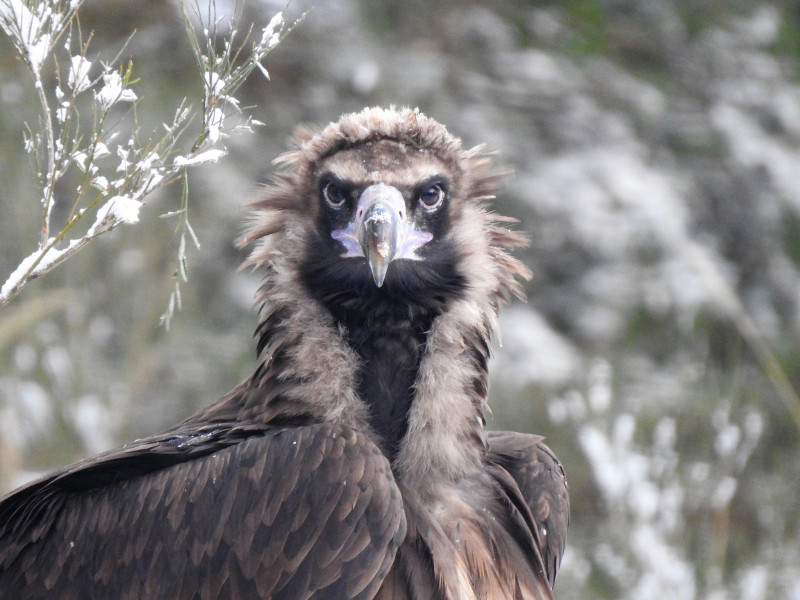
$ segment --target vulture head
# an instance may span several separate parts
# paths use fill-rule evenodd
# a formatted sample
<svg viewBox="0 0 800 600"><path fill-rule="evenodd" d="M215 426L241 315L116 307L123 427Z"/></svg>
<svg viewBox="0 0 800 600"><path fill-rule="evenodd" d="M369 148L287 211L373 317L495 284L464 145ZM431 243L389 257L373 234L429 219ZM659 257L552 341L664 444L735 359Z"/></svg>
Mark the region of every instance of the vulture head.
<svg viewBox="0 0 800 600"><path fill-rule="evenodd" d="M243 239L244 244L259 241L248 262L266 267L279 256L299 260L305 286L333 311L361 309L377 299L416 304L424 299L425 308L441 310L448 298L463 298L470 290L473 297L490 299L494 313L510 293L522 298L522 291L516 277L529 278L528 269L507 254L508 249L525 244L524 238L505 227L512 220L489 213L487 207L503 174L493 170L489 157L478 147L468 150L440 124L417 111L374 108L348 115L320 130L301 126L291 143L294 149L275 160L284 170L256 205L252 226Z"/></svg>

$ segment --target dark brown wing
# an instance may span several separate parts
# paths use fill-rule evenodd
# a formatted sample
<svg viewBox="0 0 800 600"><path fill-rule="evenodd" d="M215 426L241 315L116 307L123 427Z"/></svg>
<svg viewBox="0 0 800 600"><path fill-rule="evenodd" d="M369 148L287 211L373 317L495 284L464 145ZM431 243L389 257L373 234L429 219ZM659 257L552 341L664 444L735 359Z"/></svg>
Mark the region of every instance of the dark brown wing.
<svg viewBox="0 0 800 600"><path fill-rule="evenodd" d="M339 425L321 424L293 428L215 433L209 430L183 437L142 441L38 482L6 497L0 504L0 589L4 598L124 599L372 598L386 574L406 530L402 502L386 459L365 435Z"/></svg>
<svg viewBox="0 0 800 600"><path fill-rule="evenodd" d="M543 438L535 435L510 432L490 432L488 436L491 452L491 460L505 469L515 480L529 508L538 532L542 555L548 580L553 586L564 550L569 522L569 493L563 468L551 450L542 442Z"/></svg>

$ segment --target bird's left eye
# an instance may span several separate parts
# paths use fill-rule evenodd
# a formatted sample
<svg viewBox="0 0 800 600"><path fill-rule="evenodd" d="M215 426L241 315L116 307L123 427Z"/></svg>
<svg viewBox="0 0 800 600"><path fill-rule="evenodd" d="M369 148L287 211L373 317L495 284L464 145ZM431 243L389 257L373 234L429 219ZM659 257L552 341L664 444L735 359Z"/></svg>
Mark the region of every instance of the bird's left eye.
<svg viewBox="0 0 800 600"><path fill-rule="evenodd" d="M434 184L424 189L419 196L419 200L423 207L430 210L437 208L442 204L445 196L445 192L440 184Z"/></svg>
<svg viewBox="0 0 800 600"><path fill-rule="evenodd" d="M347 199L347 190L341 184L332 181L327 183L323 188L323 195L327 203L334 208L338 208L344 205Z"/></svg>

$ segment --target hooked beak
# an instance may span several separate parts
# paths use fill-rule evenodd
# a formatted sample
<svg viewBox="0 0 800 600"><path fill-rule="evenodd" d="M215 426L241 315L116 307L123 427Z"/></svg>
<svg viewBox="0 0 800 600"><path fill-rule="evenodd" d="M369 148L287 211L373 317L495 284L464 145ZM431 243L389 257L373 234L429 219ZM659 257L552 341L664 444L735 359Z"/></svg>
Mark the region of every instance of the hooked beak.
<svg viewBox="0 0 800 600"><path fill-rule="evenodd" d="M366 257L373 279L378 288L383 285L389 266L393 260L402 258L416 260L421 260L414 252L433 238L431 233L417 230L407 218L405 202L400 192L395 187L380 183L366 187L359 198L353 221L343 229L332 231L332 237L343 244L347 250L343 257Z"/></svg>

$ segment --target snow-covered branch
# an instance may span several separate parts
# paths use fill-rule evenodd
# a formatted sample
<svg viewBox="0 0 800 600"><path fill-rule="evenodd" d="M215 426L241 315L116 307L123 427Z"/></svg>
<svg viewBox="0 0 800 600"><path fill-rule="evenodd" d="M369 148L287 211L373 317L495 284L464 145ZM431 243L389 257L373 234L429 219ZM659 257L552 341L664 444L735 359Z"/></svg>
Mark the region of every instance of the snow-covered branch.
<svg viewBox="0 0 800 600"><path fill-rule="evenodd" d="M99 236L124 223L136 223L150 193L185 176L186 169L218 161L226 154L225 139L234 132L251 132L258 123L242 113L235 93L255 68L267 74L261 62L291 28L281 12L257 33L251 25L242 44L234 45L233 41L239 34L241 11L238 3L231 18L218 17L212 0L204 16L198 4L193 4L192 16L183 8L188 37L200 68L198 83L203 89L196 109L187 98L176 109L172 123L164 123L161 130L145 137L137 128L136 112L139 108L132 65L105 64L88 58L89 43L82 38L76 15L82 0L42 0L33 6L18 0L0 0L0 25L33 76L33 86L39 101L41 128L27 131L23 146L32 159L41 194L42 219L37 248L22 259L0 288L0 308L17 295L27 283L49 272ZM79 176L73 198L64 201L69 208L64 223L52 224L56 185L69 174ZM182 209L169 214L178 216L182 232L177 271L185 275L185 233L198 244L188 220L188 200L184 197ZM55 71L55 84L48 90L42 72L51 63ZM227 23L223 41L218 43L218 24ZM91 119L81 120L81 112L91 114ZM59 65L65 65L66 74L59 72Z"/></svg>

